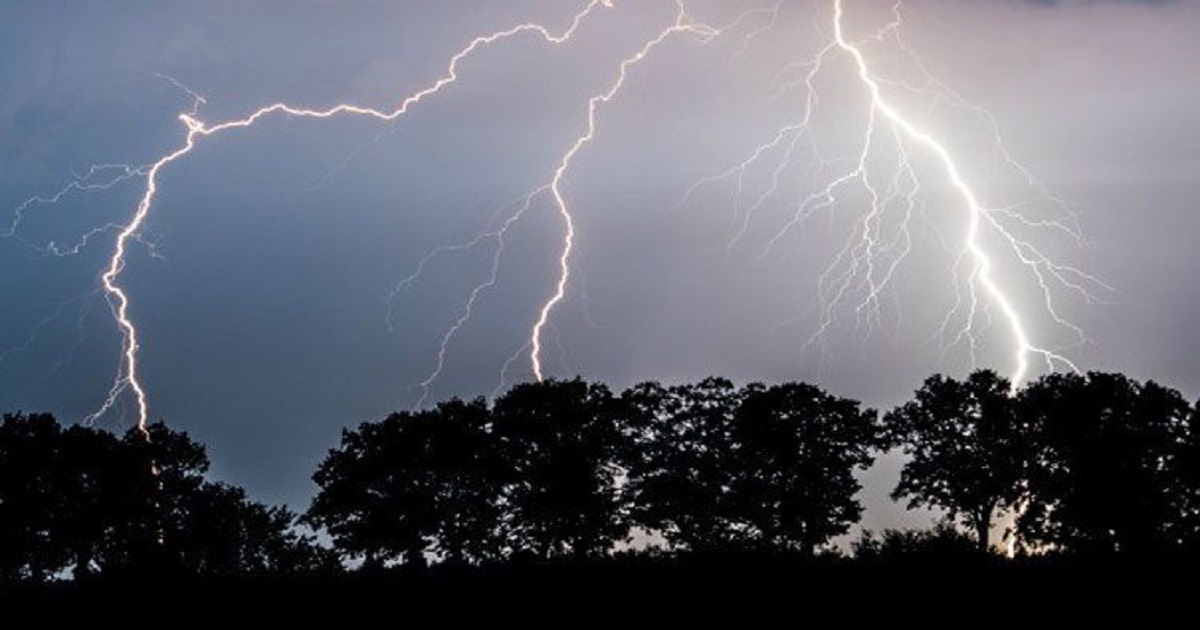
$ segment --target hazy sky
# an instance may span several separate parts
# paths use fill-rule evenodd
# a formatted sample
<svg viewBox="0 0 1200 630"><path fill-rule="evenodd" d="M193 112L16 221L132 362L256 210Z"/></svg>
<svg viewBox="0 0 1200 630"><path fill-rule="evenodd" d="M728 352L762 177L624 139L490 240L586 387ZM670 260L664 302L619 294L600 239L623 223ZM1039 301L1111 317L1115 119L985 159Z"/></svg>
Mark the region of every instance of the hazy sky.
<svg viewBox="0 0 1200 630"><path fill-rule="evenodd" d="M588 98L609 89L619 64L674 19L674 1L619 0L586 20L571 43L556 48L527 35L486 48L461 64L460 80L392 124L353 118L318 121L271 117L253 128L212 138L162 172L157 205L123 275L143 337L142 367L154 415L208 443L217 476L245 486L259 499L305 507L312 488L307 476L344 427L413 405L437 358L438 344L476 285L487 279L494 241L438 256L389 309L388 294L434 247L464 242L515 210L514 200L548 182L561 155L585 129ZM624 91L599 110L600 134L579 155L562 188L576 215L578 241L571 285L545 336L548 373L605 380L618 388L645 379L679 381L716 373L739 380L809 380L882 409L898 402L933 371L961 374L971 367L969 345L937 333L955 298L954 264L967 216L938 165L917 144L904 144L921 184L909 226L911 250L880 295L878 317L856 318L855 299L835 308L827 336L804 348L821 323L818 282L850 237L862 233L868 190L848 185L833 204L768 246L803 199L857 160L870 110L848 56L831 54L814 81L821 99L811 128L786 164L778 147L738 178L690 187L739 163L804 113L804 64L832 38L830 3L786 0L772 28L762 12L709 44L684 36L670 39L630 71ZM1058 263L1073 265L1116 289L1095 288L1091 303L1064 286L1051 286L1054 310L1092 340L1079 347L1070 328L1055 324L1035 284L1013 256L998 256L996 277L1010 288L1037 343L1060 350L1083 369L1115 369L1200 395L1200 283L1196 282L1200 135L1194 112L1200 92L1200 2L914 0L905 4L902 40L961 102L909 91L923 76L893 38L868 39L890 19L889 2L846 0L848 34L862 44L890 99L945 142L987 205L1009 207L1034 222L1076 215L1080 241L1050 227L1017 231ZM192 102L165 74L207 96L198 118L218 122L277 100L316 108L346 101L385 109L441 76L450 57L473 37L532 19L560 32L584 2L525 1L55 3L0 0L0 212L7 220L32 195L51 195L93 164L148 164L181 144L185 130L176 116ZM146 183L137 177L105 191L71 191L55 205L29 205L15 239L0 239L0 409L50 410L78 420L101 403L119 363L120 337L96 288L116 232L101 232L77 255L58 259L29 246L72 243L91 228L128 220ZM447 349L445 371L431 386L431 399L488 394L501 383L501 365L525 343L538 309L553 289L562 223L544 195L509 232L497 282L481 294L470 319ZM881 124L867 176L883 193L897 180L901 191L877 224L883 269L895 256L908 192L891 131ZM979 319L977 365L1012 373L1011 335L993 307ZM903 521L902 510L880 499L892 481L894 462L868 475L868 526ZM688 1L694 19L721 25L766 1ZM963 102L987 108L1009 151L1042 186L1034 187L998 153L986 118ZM128 400L101 424L117 429L132 422ZM510 380L530 377L523 353L508 372Z"/></svg>

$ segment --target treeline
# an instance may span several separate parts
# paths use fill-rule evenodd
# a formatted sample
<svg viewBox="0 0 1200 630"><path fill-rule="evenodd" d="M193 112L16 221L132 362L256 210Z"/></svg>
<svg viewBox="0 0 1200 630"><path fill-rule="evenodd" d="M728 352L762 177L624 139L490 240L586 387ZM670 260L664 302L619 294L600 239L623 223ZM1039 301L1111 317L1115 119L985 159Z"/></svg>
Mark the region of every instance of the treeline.
<svg viewBox="0 0 1200 630"><path fill-rule="evenodd" d="M283 507L267 507L250 500L241 488L204 479L209 463L205 449L183 433L173 432L161 424L151 425L148 438L134 428L120 437L105 431L79 426L64 428L49 414L6 414L0 424L0 585L7 581L38 581L67 576L84 579L101 574L108 576L185 575L308 574L337 571L341 566L335 553L316 544L315 538L296 529L297 516Z"/></svg>
<svg viewBox="0 0 1200 630"><path fill-rule="evenodd" d="M1049 375L1013 393L1004 378L982 370L962 380L931 376L907 403L883 415L804 383L735 386L722 378L669 387L647 382L620 393L579 379L518 385L493 402L450 400L432 409L401 413L345 431L314 474L319 490L304 515L255 503L239 488L204 480L208 462L203 446L161 424L120 436L82 427L63 428L49 415L6 415L0 427L0 581L119 574L268 575L327 574L354 567L490 566L536 560L581 563L609 558L631 542L659 557L772 554L813 559L859 522L862 512L856 474L888 450L899 449L907 456L893 499L944 511L947 521L930 531L865 534L851 546L859 559L877 560L912 553L965 554L995 552L988 535L1001 512L1017 515L1005 542L1021 553L1086 555L1118 552L1131 555L1200 551L1200 410L1175 390L1113 374Z"/></svg>

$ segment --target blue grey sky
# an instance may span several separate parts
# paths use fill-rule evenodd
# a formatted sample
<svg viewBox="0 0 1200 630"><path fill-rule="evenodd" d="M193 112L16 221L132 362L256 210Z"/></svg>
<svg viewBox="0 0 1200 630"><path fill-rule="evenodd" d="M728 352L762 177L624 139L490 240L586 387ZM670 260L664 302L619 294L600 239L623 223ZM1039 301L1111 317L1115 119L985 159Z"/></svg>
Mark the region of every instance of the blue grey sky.
<svg viewBox="0 0 1200 630"><path fill-rule="evenodd" d="M122 277L143 337L142 366L153 415L208 443L216 476L245 486L261 500L307 506L309 473L343 427L413 405L436 362L438 343L493 260L490 244L437 257L389 308L388 294L432 249L469 240L550 178L561 155L585 129L588 98L609 88L620 62L674 19L671 0L619 0L585 21L572 42L555 48L532 36L509 39L463 61L459 81L391 124L352 118L317 121L273 116L252 128L212 138L161 173L159 198ZM803 112L803 63L832 38L830 3L786 0L772 27L763 12L709 43L674 37L631 70L623 92L599 111L600 135L580 154L563 185L579 228L572 282L545 335L548 373L603 380L618 388L646 379L681 381L718 373L740 381L808 380L883 409L900 401L933 371L962 375L973 365L968 346L937 333L954 299L953 263L963 216L936 164L915 145L908 147L922 184L910 255L882 294L879 318L857 321L853 302L838 309L826 337L804 347L820 325L819 278L861 223L867 195L855 189L766 249L814 181L856 159L868 110L848 57L832 54L815 81L821 98L811 137L827 167L805 149L784 169L776 151L746 173L739 202L735 178L690 187L741 162ZM1036 286L1003 259L997 276L1012 287L1036 339L1087 369L1121 370L1200 395L1200 285L1195 280L1200 164L1198 3L913 0L904 7L903 40L943 84L990 113L1010 152L1038 181L1038 188L998 157L985 117L948 101L904 89L922 76L893 40L869 40L890 19L889 3L846 0L846 23L905 112L944 139L985 201L1045 218L1072 209L1082 238L1032 233L1045 252L1104 281L1090 302L1063 286L1053 290L1055 312L1087 333L1086 345L1049 317ZM51 194L96 163L149 164L181 144L190 97L159 75L171 76L207 97L197 116L210 123L242 116L271 101L319 108L345 101L383 109L440 77L449 58L473 37L531 20L560 32L585 2L507 1L69 3L0 0L0 212L7 220L30 196ZM80 419L101 404L119 364L120 336L96 287L116 232L101 232L74 257L50 257L29 246L70 243L93 227L128 220L146 183L137 177L105 191L72 191L54 205L31 204L15 238L0 239L0 409L51 410L64 419ZM497 282L484 293L446 354L446 369L430 388L431 399L488 394L501 384L501 367L525 342L538 309L553 289L562 225L549 198L541 196L509 234ZM994 308L981 313L975 365L1011 372L1011 340ZM914 521L884 497L895 476L895 459L867 474L868 526ZM720 25L770 1L687 1L693 19ZM101 425L127 427L133 410L127 398ZM869 165L890 175L895 153L884 150ZM531 376L521 354L507 380ZM881 233L899 234L894 205ZM779 191L765 195L778 171Z"/></svg>

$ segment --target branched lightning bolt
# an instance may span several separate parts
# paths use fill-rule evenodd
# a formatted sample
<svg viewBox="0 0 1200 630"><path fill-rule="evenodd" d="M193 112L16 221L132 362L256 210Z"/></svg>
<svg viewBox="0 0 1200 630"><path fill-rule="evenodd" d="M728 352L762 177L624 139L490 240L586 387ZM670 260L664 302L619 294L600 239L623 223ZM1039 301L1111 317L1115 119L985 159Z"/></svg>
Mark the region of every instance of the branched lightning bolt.
<svg viewBox="0 0 1200 630"><path fill-rule="evenodd" d="M1011 380L1015 389L1029 376L1032 358L1042 358L1048 367L1076 367L1061 351L1035 343L1037 314L1086 343L1084 332L1062 315L1056 296L1064 289L1091 302L1095 288L1112 288L1078 268L1055 261L1024 235L1026 230L1056 231L1082 244L1081 232L1071 207L1043 189L1002 143L996 119L937 80L900 36L901 4L893 5L894 20L859 42L846 36L844 1L832 0L832 34L808 60L787 65L788 78L776 97L804 89L798 121L784 126L727 171L699 181L684 193L681 206L704 185L731 179L735 194L735 223L727 250L753 238L751 228L784 191L796 166L809 167L804 190L790 203L783 221L764 243L758 259L769 257L816 212L841 212L850 190L864 197L864 210L855 216L850 234L817 280L819 322L803 348L819 343L847 308L856 326L870 331L883 325L884 304L898 271L914 249L913 222L945 223L926 216L923 174L918 159L930 159L957 199L955 211L965 216L965 231L949 245L955 301L934 337L943 341L942 353L965 344L974 362L978 330L997 314L1011 342ZM77 254L98 235L116 232L114 248L99 281L122 337L120 365L102 405L85 419L93 422L133 395L139 427L145 434L150 411L138 361L142 342L122 280L131 242L139 240L157 198L163 169L187 156L204 138L250 127L271 115L323 119L346 115L391 122L459 80L459 65L479 49L518 35L532 34L555 46L568 41L592 12L612 5L612 0L590 0L560 33L531 22L475 38L453 55L437 80L401 100L392 110L343 103L319 110L276 102L234 119L209 124L199 117L205 98L171 77L159 76L190 96L191 108L177 116L186 129L181 145L146 166L96 165L50 196L31 198L17 208L10 226L0 236L19 240L50 256ZM675 19L618 64L613 82L587 100L585 126L558 159L547 180L525 196L517 209L467 241L431 250L389 294L388 325L392 327L395 302L438 256L488 245L491 257L487 274L472 287L442 333L433 367L419 385L421 407L446 366L449 348L471 318L481 297L497 284L509 232L543 198L548 198L563 229L552 289L538 309L529 336L504 364L500 376L502 387L513 364L526 355L536 380L546 376L543 352L546 341L559 342L553 320L571 285L577 234L576 211L565 188L581 153L598 137L601 111L621 95L631 71L672 36L689 35L704 43L748 22L752 26L730 63L742 57L755 37L779 26L788 3L777 0L743 13L722 28L691 21L683 1L675 0ZM896 92L921 95L976 116L993 141L998 162L1018 173L1036 198L1015 204L993 207L948 144L898 105ZM104 190L142 176L146 185L131 217L125 222L100 225L70 244L32 242L21 234L22 222L31 206L52 204L74 191ZM854 155L827 157L814 132L821 103L817 81L838 59L852 68L856 87L866 94L864 129ZM892 44L922 75L917 84L880 76L868 57L873 45ZM1036 309L1018 303L1014 273L1037 285L1041 300ZM742 202L751 170L776 157L765 186ZM1050 215L1035 207L1037 203L1050 207Z"/></svg>
<svg viewBox="0 0 1200 630"><path fill-rule="evenodd" d="M575 238L575 223L570 206L562 189L564 181L574 161L581 150L595 139L598 131L597 119L600 108L614 99L622 90L630 69L642 61L657 47L673 35L680 34L692 34L706 42L720 35L724 30L745 20L743 15L726 27L720 28L689 21L686 9L682 0L676 0L678 9L675 22L646 43L640 50L620 63L618 76L606 91L589 99L586 132L576 140L562 157L549 184L549 189L565 229L559 262L560 273L553 293L541 308L532 330L528 346L534 376L539 381L545 378L542 359L543 332L554 309L564 299L571 274L571 259Z"/></svg>
<svg viewBox="0 0 1200 630"><path fill-rule="evenodd" d="M790 64L786 71L803 70L801 78L785 85L779 96L803 86L806 91L800 121L786 126L727 171L701 180L684 193L682 205L702 186L723 180L733 180L739 223L727 247L732 248L745 238L754 218L780 190L788 169L799 162L801 148L813 163L812 181L825 181L795 203L788 218L767 242L759 258L770 256L783 239L816 212L835 210L845 189L853 187L866 196L866 208L846 242L818 279L820 323L805 343L805 350L823 338L838 317L838 308L854 296L853 320L868 331L882 323L882 295L913 248L911 225L921 209L922 180L911 158L917 152L933 158L961 203L967 220L951 270L955 280L955 303L941 324L940 335L951 340L942 350L965 342L974 363L980 318L993 306L1006 324L1011 343L1011 381L1015 389L1029 377L1032 357L1041 357L1050 369L1060 366L1076 369L1075 363L1059 352L1036 344L1028 326L1029 312L1016 302L1012 291L997 278L997 256L985 242L985 236L1001 245L1040 288L1043 311L1052 323L1073 333L1080 344L1088 341L1082 330L1060 314L1054 295L1056 286L1075 293L1091 303L1095 289L1114 290L1098 278L1075 267L1056 262L1031 242L1016 235L1015 228L1056 230L1082 244L1075 216L1067 204L1049 194L1009 152L990 113L973 105L938 81L898 35L903 18L899 1L893 7L893 20L868 39L893 42L914 64L925 80L920 86L876 76L860 42L851 41L845 33L843 0L832 0L833 37L806 62ZM1001 161L1018 173L1037 198L1005 207L986 206L946 144L903 112L884 91L893 88L925 95L976 115L990 135ZM826 158L811 133L820 100L815 82L833 55L850 58L856 79L869 98L861 147L853 160ZM741 207L745 179L750 170L776 153L782 156L770 173L769 183L745 208ZM1026 211L1038 201L1050 206L1053 216L1032 216ZM890 175L879 174L877 163L887 155L886 148L892 148ZM963 322L954 332L949 330L956 320Z"/></svg>
<svg viewBox="0 0 1200 630"><path fill-rule="evenodd" d="M874 79L862 51L846 38L843 27L843 0L835 0L834 31L838 47L853 57L860 79L866 86L871 98L872 126L877 112L907 137L934 154L943 167L951 184L960 194L969 215L967 232L964 237L964 249L973 261L972 286L981 285L1007 322L1014 343L1013 358L1015 364L1010 377L1014 389L1024 383L1030 368L1029 355L1041 355L1053 367L1053 361L1058 361L1077 371L1075 364L1065 357L1050 350L1034 345L1026 328L1023 316L1006 289L997 282L993 274L994 264L991 255L980 242L980 233L985 223L989 225L1008 242L1026 266L1032 269L1045 289L1044 279L1035 261L1043 258L1034 247L1016 238L998 222L981 202L946 146L936 138L910 121L883 95L879 82ZM864 232L880 208L875 204L864 225ZM1047 291L1047 308L1056 320L1062 321L1054 310ZM864 178L864 185L870 189L872 199L877 200L876 194ZM870 250L874 245L873 240L864 235ZM872 299L879 290L872 285ZM866 277L874 278L869 269Z"/></svg>
<svg viewBox="0 0 1200 630"><path fill-rule="evenodd" d="M69 307L77 303L82 304L78 309L79 317L83 318L89 310L91 302L97 297L99 290L97 289L67 299L59 303L57 307L52 312L37 323L24 343L20 345L0 350L0 366L11 356L27 352L37 343L42 331L54 322L61 318ZM54 369L66 359L62 359L49 369Z"/></svg>
<svg viewBox="0 0 1200 630"><path fill-rule="evenodd" d="M504 236L510 227L528 211L531 203L540 194L549 193L564 227L564 233L558 260L558 274L551 294L540 308L529 338L501 367L499 390L507 381L507 372L527 349L534 377L542 381L546 375L543 363L544 331L551 326L550 319L555 309L565 298L572 274L571 265L576 235L576 225L571 206L563 189L567 177L578 155L598 134L598 118L601 108L616 98L624 87L630 70L649 56L657 48L674 35L689 34L706 43L729 29L736 28L758 13L770 13L773 19L777 16L781 2L768 9L752 9L741 14L728 24L718 27L691 21L682 0L677 0L675 21L644 43L640 49L620 62L616 77L606 90L588 99L585 130L561 156L550 180L529 194L520 209L506 220L498 230L481 233L466 243L438 248L421 260L413 274L403 280L392 293L392 298L418 278L431 258L442 253L472 248L482 242L492 240L497 243L488 277L472 289L465 304L440 340L435 367L419 385L418 408L426 400L430 387L443 371L449 344L468 321L480 295L495 284L504 245Z"/></svg>
<svg viewBox="0 0 1200 630"><path fill-rule="evenodd" d="M385 122L391 122L407 114L411 108L459 80L459 63L481 48L524 33L535 33L549 43L557 45L569 40L586 17L600 7L611 7L611 0L591 0L573 19L568 28L557 35L540 24L524 23L505 30L476 38L452 57L444 74L429 86L406 97L393 110L382 110L350 104L340 104L324 109L312 109L277 103L263 107L242 118L209 125L197 118L196 111L204 98L188 90L195 98L192 110L179 116L187 130L182 146L165 155L151 165L146 174L147 182L145 191L130 221L121 226L109 264L101 276L101 282L123 338L123 347L121 367L102 406L85 419L90 422L107 413L125 391L131 391L136 402L139 428L146 436L149 411L146 390L140 378L138 361L140 346L139 332L129 313L130 298L118 282L126 264L126 254L129 244L143 228L158 192L158 180L162 169L190 153L201 139L228 131L250 127L263 118L275 114L321 119L342 115L368 116Z"/></svg>
<svg viewBox="0 0 1200 630"><path fill-rule="evenodd" d="M78 253L98 234L121 227L114 224L109 224L89 230L72 244L64 245L51 241L41 245L21 235L21 228L30 209L37 206L54 206L73 193L90 192L108 190L122 183L148 174L149 167L124 164L100 164L91 166L84 173L77 174L53 194L43 196L39 195L28 198L15 208L9 226L0 233L0 238L17 240L41 254L57 256L65 256Z"/></svg>
<svg viewBox="0 0 1200 630"><path fill-rule="evenodd" d="M459 332L468 322L481 295L496 284L499 278L500 267L506 244L506 237L510 229L514 225L528 212L537 196L546 192L549 188L543 187L528 194L516 211L508 216L497 229L481 233L466 243L441 247L436 249L420 260L414 273L402 280L393 290L389 297L389 305L404 290L417 280L430 260L434 257L445 252L467 250L487 241L495 242L488 276L485 280L472 288L465 303L459 311L454 321L441 338L436 356L435 367L418 385L420 395L415 406L419 408L424 405L432 385L444 371L449 346Z"/></svg>

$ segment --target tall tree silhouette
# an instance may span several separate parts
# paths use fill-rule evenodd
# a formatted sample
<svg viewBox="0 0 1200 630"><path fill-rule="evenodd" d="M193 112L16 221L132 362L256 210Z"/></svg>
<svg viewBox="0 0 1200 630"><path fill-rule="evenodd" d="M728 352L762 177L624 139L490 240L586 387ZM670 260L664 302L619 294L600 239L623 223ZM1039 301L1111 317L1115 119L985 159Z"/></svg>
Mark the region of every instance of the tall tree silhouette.
<svg viewBox="0 0 1200 630"><path fill-rule="evenodd" d="M726 379L709 378L698 383L667 388L655 383L639 384L623 393L624 410L623 423L627 438L622 462L627 471L626 491L634 524L663 536L672 548L699 551L745 547L751 545L752 535L735 501L735 481L739 475L734 425L743 394Z"/></svg>
<svg viewBox="0 0 1200 630"><path fill-rule="evenodd" d="M557 556L592 557L606 554L629 529L622 519L618 496L615 464L621 438L616 420L617 404L606 386L576 380L566 381L553 380L516 386L496 401L493 410L495 438L505 468L503 498L508 510L505 522L506 543L517 555L530 554L543 558Z"/></svg>
<svg viewBox="0 0 1200 630"><path fill-rule="evenodd" d="M209 463L204 447L190 439L186 433L172 431L160 422L148 426L149 438L136 429L129 430L122 438L119 456L110 469L108 481L113 489L108 509L113 533L104 551L104 563L108 569L140 573L156 572L179 573L196 567L189 560L187 550L198 542L188 530L188 517L192 515L189 502L201 489Z"/></svg>
<svg viewBox="0 0 1200 630"><path fill-rule="evenodd" d="M1090 372L1087 376L1054 374L1027 385L1021 396L1021 411L1033 424L1037 436L1029 476L1029 506L1017 521L1023 537L1037 544L1078 552L1120 551L1142 553L1178 547L1179 539L1171 532L1182 527L1187 511L1189 488L1180 472L1189 439L1189 406L1178 392L1151 382L1141 384L1122 375Z"/></svg>
<svg viewBox="0 0 1200 630"><path fill-rule="evenodd" d="M449 562L479 562L497 559L502 551L498 525L503 515L499 502L502 469L491 433L491 416L484 399L477 399L468 404L456 401L438 406L438 417L433 424L424 426L431 442L437 445L428 455L431 474L440 479L435 505L439 527L435 551Z"/></svg>
<svg viewBox="0 0 1200 630"><path fill-rule="evenodd" d="M41 581L55 571L63 562L63 548L55 544L52 535L59 498L54 483L58 441L62 431L53 417L46 414L5 414L0 427L0 581L24 580Z"/></svg>
<svg viewBox="0 0 1200 630"><path fill-rule="evenodd" d="M1023 466L1028 433L1017 413L1015 400L1010 394L1010 384L993 371L973 372L964 382L936 375L927 379L911 401L886 414L884 424L893 444L901 447L909 459L902 469L900 481L891 496L896 499L908 498L908 508L923 506L944 509L951 518L964 523L974 532L978 550L987 551L989 547L989 532L995 510L1012 507L1022 494Z"/></svg>
<svg viewBox="0 0 1200 630"><path fill-rule="evenodd" d="M182 432L173 431L160 422L148 426L149 438L133 428L122 438L115 460L109 467L108 488L102 489L110 530L109 543L103 547L101 564L106 571L145 574L220 575L267 573L278 574L336 570L334 556L317 546L313 537L297 531L295 515L283 508L269 508L250 500L241 488L204 480L210 464L204 447Z"/></svg>
<svg viewBox="0 0 1200 630"><path fill-rule="evenodd" d="M208 461L203 448L184 434L171 431L161 424L149 426L150 440L134 429L120 439L110 433L77 426L62 430L51 415L9 415L0 426L0 581L19 579L40 580L69 570L76 578L119 573L216 575L301 572L336 569L329 554L316 546L313 538L294 529L294 516L286 510L262 506L249 500L241 489L203 480Z"/></svg>
<svg viewBox="0 0 1200 630"><path fill-rule="evenodd" d="M845 533L861 517L862 507L855 497L861 486L852 473L868 467L873 460L872 451L882 445L876 411L861 409L858 401L835 397L810 384L792 383L765 388L749 386L737 415L733 436L737 449L735 501L767 549L796 550L811 555L832 537Z"/></svg>
<svg viewBox="0 0 1200 630"><path fill-rule="evenodd" d="M305 519L326 529L346 556L363 556L371 567L403 559L409 565L423 565L426 553L439 553L452 560L482 560L497 556L500 544L496 533L499 511L497 501L500 480L488 434L489 411L484 400L478 399L469 403L453 400L428 411L395 414L381 422L361 424L358 430L344 432L341 447L330 452L313 477L320 488Z"/></svg>
<svg viewBox="0 0 1200 630"><path fill-rule="evenodd" d="M63 431L59 439L53 485L58 499L54 517L53 537L55 544L61 547L75 577L85 578L100 570L108 549L114 547L113 534L114 522L119 513L113 508L124 500L123 495L132 489L120 486L123 479L123 443L111 433L73 425Z"/></svg>
<svg viewBox="0 0 1200 630"><path fill-rule="evenodd" d="M250 500L243 489L223 483L206 482L186 497L186 516L177 526L176 532L182 535L176 545L180 563L188 573L204 575L274 575L325 574L338 572L338 560L335 554L316 545L313 535L302 533L295 528L296 515L286 508L265 506Z"/></svg>
<svg viewBox="0 0 1200 630"><path fill-rule="evenodd" d="M1176 468L1181 488L1179 493L1181 504L1179 523L1173 529L1173 536L1190 553L1200 553L1200 400L1189 412L1187 432L1180 455L1176 462Z"/></svg>

